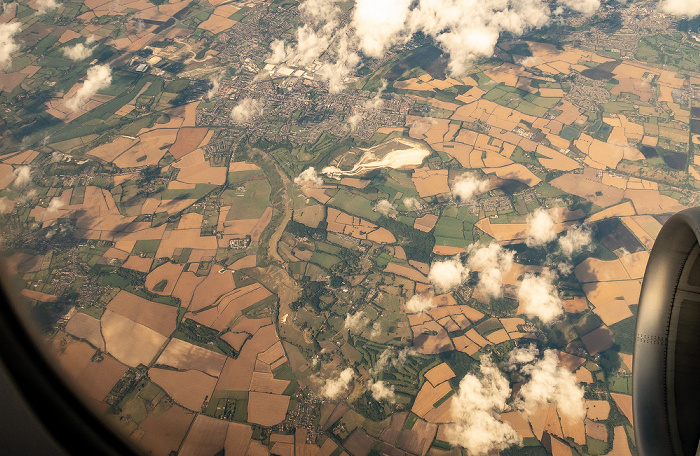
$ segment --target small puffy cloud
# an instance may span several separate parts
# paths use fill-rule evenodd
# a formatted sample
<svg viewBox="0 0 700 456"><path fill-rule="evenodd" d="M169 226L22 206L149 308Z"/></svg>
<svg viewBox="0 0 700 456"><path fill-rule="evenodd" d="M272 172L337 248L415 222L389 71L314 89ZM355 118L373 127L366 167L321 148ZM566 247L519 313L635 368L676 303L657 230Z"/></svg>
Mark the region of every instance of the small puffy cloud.
<svg viewBox="0 0 700 456"><path fill-rule="evenodd" d="M381 96L387 85L387 80L382 80L382 84L377 93L374 97L364 103L364 107L367 109L379 109L384 106L384 102Z"/></svg>
<svg viewBox="0 0 700 456"><path fill-rule="evenodd" d="M441 261L434 261L431 265L428 277L437 293L445 293L459 286L468 279L470 270L465 264L464 266L458 255L450 259Z"/></svg>
<svg viewBox="0 0 700 456"><path fill-rule="evenodd" d="M354 373L353 368L347 368L341 372L338 377L326 380L321 388L320 393L321 396L328 399L335 399L341 396L342 393L346 392L352 381Z"/></svg>
<svg viewBox="0 0 700 456"><path fill-rule="evenodd" d="M660 3L660 9L664 12L671 15L691 18L700 15L700 3L696 0L665 0Z"/></svg>
<svg viewBox="0 0 700 456"><path fill-rule="evenodd" d="M548 324L559 318L563 313L563 304L553 283L555 276L553 272L546 271L538 276L529 273L525 275L518 289L518 298L521 310L525 314L529 317L538 317L543 323Z"/></svg>
<svg viewBox="0 0 700 456"><path fill-rule="evenodd" d="M383 381L372 382L370 381L368 385L368 389L371 393L373 398L377 401L386 401L390 403L395 403L395 390L393 385L388 385Z"/></svg>
<svg viewBox="0 0 700 456"><path fill-rule="evenodd" d="M79 109L93 96L100 90L108 88L112 81L112 75L111 68L107 65L95 65L87 69L87 77L82 87L80 87L73 97L66 101L66 106L73 111L77 111Z"/></svg>
<svg viewBox="0 0 700 456"><path fill-rule="evenodd" d="M49 11L59 8L61 4L56 2L56 0L37 0L37 10L36 15L42 15Z"/></svg>
<svg viewBox="0 0 700 456"><path fill-rule="evenodd" d="M467 262L470 269L479 272L479 276L477 288L487 295L494 297L500 297L502 293L503 277L512 268L515 252L504 248L495 242L491 242L489 245L473 244L469 246L468 251L469 256Z"/></svg>
<svg viewBox="0 0 700 456"><path fill-rule="evenodd" d="M218 73L220 74L212 75L209 80L211 86L207 93L207 99L210 100L218 93L220 86L220 82L222 78L222 74Z"/></svg>
<svg viewBox="0 0 700 456"><path fill-rule="evenodd" d="M323 180L318 174L314 167L310 167L303 171L294 179L294 183L298 185L308 185L319 186L323 185Z"/></svg>
<svg viewBox="0 0 700 456"><path fill-rule="evenodd" d="M50 202L47 209L47 213L52 213L57 211L64 207L64 203L63 201L56 198L55 198L50 201Z"/></svg>
<svg viewBox="0 0 700 456"><path fill-rule="evenodd" d="M398 351L391 347L386 349L381 353L374 366L369 371L371 375L375 377L385 370L388 366L400 367L405 363L409 356L414 356L417 352L411 347L405 347Z"/></svg>
<svg viewBox="0 0 700 456"><path fill-rule="evenodd" d="M248 98L244 98L232 109L230 117L235 124L244 124L249 122L255 118L261 116L263 112L263 108L262 104L259 100Z"/></svg>
<svg viewBox="0 0 700 456"><path fill-rule="evenodd" d="M27 185L31 180L31 168L28 166L22 166L14 170L15 178L13 185L17 187L21 187Z"/></svg>
<svg viewBox="0 0 700 456"><path fill-rule="evenodd" d="M497 450L502 450L515 445L521 445L522 441L520 436L511 426L500 419L500 414L507 410L506 402L511 393L508 381L501 372L492 362L488 354L481 358L480 372L476 374L466 374L460 382L458 393L453 396L452 409L453 424L446 425L446 435L450 443L461 446L466 449L469 455L485 455Z"/></svg>
<svg viewBox="0 0 700 456"><path fill-rule="evenodd" d="M600 0L558 0L559 4L573 11L578 12L586 16L592 16L600 7Z"/></svg>
<svg viewBox="0 0 700 456"><path fill-rule="evenodd" d="M407 210L412 211L417 211L422 209L423 207L422 203L416 198L414 197L408 197L403 199L403 203Z"/></svg>
<svg viewBox="0 0 700 456"><path fill-rule="evenodd" d="M0 24L0 71L10 66L12 57L12 55L19 50L19 44L15 41L14 36L20 31L21 23L17 22L13 23L8 23Z"/></svg>
<svg viewBox="0 0 700 456"><path fill-rule="evenodd" d="M414 294L406 303L406 308L407 312L412 313L421 313L426 311L434 307L432 296L418 294Z"/></svg>
<svg viewBox="0 0 700 456"><path fill-rule="evenodd" d="M95 48L93 45L96 41L92 36L86 39L85 43L78 43L73 46L69 46L62 49L65 56L74 61L78 61L83 60L91 55Z"/></svg>
<svg viewBox="0 0 700 456"><path fill-rule="evenodd" d="M471 172L465 172L455 179L452 186L452 194L454 198L460 201L465 202L471 201L476 196L488 190L489 186L489 181L481 178L475 173Z"/></svg>
<svg viewBox="0 0 700 456"><path fill-rule="evenodd" d="M347 313L346 318L344 324L344 328L352 332L359 333L363 331L367 325L368 320L363 311L360 311L354 314Z"/></svg>
<svg viewBox="0 0 700 456"><path fill-rule="evenodd" d="M382 199L374 206L373 210L387 217L394 218L399 214L395 206L386 199Z"/></svg>
<svg viewBox="0 0 700 456"><path fill-rule="evenodd" d="M521 398L521 407L531 416L539 407L547 403L554 403L560 413L570 418L580 420L585 416L585 410L583 398L584 392L573 373L564 367L559 365L559 359L555 350L545 350L543 357L532 364L526 365L521 368L522 373L530 376L529 381L520 389L519 394Z"/></svg>
<svg viewBox="0 0 700 456"><path fill-rule="evenodd" d="M555 221L550 212L542 208L539 208L532 213L528 214L527 221L528 226L526 234L527 234L526 244L530 247L540 246L552 241L556 238Z"/></svg>
<svg viewBox="0 0 700 456"><path fill-rule="evenodd" d="M307 18L316 23L320 23L334 20L341 12L340 8L335 4L336 0L305 0L299 4L299 11Z"/></svg>
<svg viewBox="0 0 700 456"><path fill-rule="evenodd" d="M558 241L559 247L562 253L569 258L574 254L582 251L590 245L592 241L591 231L587 228L583 226L575 226L569 228L564 236L560 237Z"/></svg>
<svg viewBox="0 0 700 456"><path fill-rule="evenodd" d="M372 325L372 329L370 333L370 337L372 338L376 338L380 336L382 332L382 328L380 323L375 321Z"/></svg>
<svg viewBox="0 0 700 456"><path fill-rule="evenodd" d="M509 356L508 365L513 367L524 364L532 363L536 358L539 354L539 351L535 345L531 344L526 347L518 347L511 351Z"/></svg>
<svg viewBox="0 0 700 456"><path fill-rule="evenodd" d="M355 131L362 119L362 115L358 112L355 112L346 119L349 125L350 125L351 131Z"/></svg>

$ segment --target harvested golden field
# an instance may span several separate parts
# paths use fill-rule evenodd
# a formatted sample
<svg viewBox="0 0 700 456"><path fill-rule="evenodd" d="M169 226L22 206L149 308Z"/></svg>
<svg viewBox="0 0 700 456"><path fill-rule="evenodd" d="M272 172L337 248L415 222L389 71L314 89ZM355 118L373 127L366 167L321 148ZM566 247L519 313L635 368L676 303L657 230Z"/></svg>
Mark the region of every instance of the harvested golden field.
<svg viewBox="0 0 700 456"><path fill-rule="evenodd" d="M386 273L390 273L402 276L414 281L424 283L429 283L429 282L426 276L412 267L402 265L395 263L391 262L387 264L387 265L384 271Z"/></svg>
<svg viewBox="0 0 700 456"><path fill-rule="evenodd" d="M238 314L243 310L270 296L270 292L259 284L255 283L228 293L222 296L217 302L216 306L202 311L193 315L189 315L189 318L199 323L222 332Z"/></svg>
<svg viewBox="0 0 700 456"><path fill-rule="evenodd" d="M25 165L31 163L39 154L40 152L30 149L14 154L2 160L3 163L15 165Z"/></svg>
<svg viewBox="0 0 700 456"><path fill-rule="evenodd" d="M552 180L548 183L568 193L579 196L601 207L605 208L620 203L625 193L623 190L602 184L601 178L597 177L594 169L586 168L583 174L578 174L568 173Z"/></svg>
<svg viewBox="0 0 700 456"><path fill-rule="evenodd" d="M430 382L425 382L417 394L411 411L422 418L433 409L433 405L453 390L448 382L443 382L437 385L437 387L433 387Z"/></svg>
<svg viewBox="0 0 700 456"><path fill-rule="evenodd" d="M176 327L177 308L175 307L150 301L122 290L107 304L107 309L157 332L166 337L170 336Z"/></svg>
<svg viewBox="0 0 700 456"><path fill-rule="evenodd" d="M59 366L69 379L85 396L97 402L102 401L116 383L127 372L127 367L107 355L103 356L103 360L98 363L90 361L95 354L95 349L84 342L79 341L67 336L65 345L61 345L60 341L65 333L58 333L52 341L51 347Z"/></svg>
<svg viewBox="0 0 700 456"><path fill-rule="evenodd" d="M509 165L493 168L483 168L483 171L488 174L495 173L500 179L513 179L521 181L531 187L540 183L542 180L523 165L518 163L514 163Z"/></svg>
<svg viewBox="0 0 700 456"><path fill-rule="evenodd" d="M199 414L195 419L194 422L190 428L184 441L178 452L178 456L191 456L214 455L218 453L223 449L229 424L227 421L220 420Z"/></svg>
<svg viewBox="0 0 700 456"><path fill-rule="evenodd" d="M461 253L465 252L466 250L465 248L459 247L444 246L436 245L433 249L433 253L437 255L450 256Z"/></svg>
<svg viewBox="0 0 700 456"><path fill-rule="evenodd" d="M610 409L610 403L605 400L586 400L586 405L587 411L586 415L589 419L597 421L607 420L609 415Z"/></svg>
<svg viewBox="0 0 700 456"><path fill-rule="evenodd" d="M448 184L448 170L431 170L428 168L419 168L414 171L412 175L413 182L421 198L424 198L450 192L450 188Z"/></svg>
<svg viewBox="0 0 700 456"><path fill-rule="evenodd" d="M444 328L434 321L428 321L421 325L411 327L413 334L413 340L414 346L419 353L426 354L436 354L455 349L452 342Z"/></svg>
<svg viewBox="0 0 700 456"><path fill-rule="evenodd" d="M113 160L113 163L120 168L124 168L140 166L156 165L167 151L168 146L174 143L177 136L177 130L173 129L157 129L143 133L139 137L140 141Z"/></svg>
<svg viewBox="0 0 700 456"><path fill-rule="evenodd" d="M253 337L244 344L237 359L228 358L221 373L216 389L221 390L246 391L249 389L257 357L259 353L263 352L272 346L279 340L274 325L269 325L261 328L255 333Z"/></svg>
<svg viewBox="0 0 700 456"><path fill-rule="evenodd" d="M619 354L625 365L626 365L630 372L632 372L633 366L633 355L630 354L620 353Z"/></svg>
<svg viewBox="0 0 700 456"><path fill-rule="evenodd" d="M287 380L275 379L272 373L254 371L252 375L251 382L249 390L259 392L275 394L279 395L283 394L290 382Z"/></svg>
<svg viewBox="0 0 700 456"><path fill-rule="evenodd" d="M424 232L428 232L433 229L438 220L438 216L431 214L427 214L423 216L416 219L414 224L414 228Z"/></svg>
<svg viewBox="0 0 700 456"><path fill-rule="evenodd" d="M417 419L412 428L404 430L399 440L398 447L413 454L421 456L426 456L437 433L438 425L433 423L428 423Z"/></svg>
<svg viewBox="0 0 700 456"><path fill-rule="evenodd" d="M107 351L118 360L131 367L135 367L139 364L148 365L167 341L166 337L151 329L110 310L106 310L101 318L102 332L105 342Z"/></svg>
<svg viewBox="0 0 700 456"><path fill-rule="evenodd" d="M573 297L575 298L563 300L562 302L565 312L570 313L579 313L584 311L588 309L588 305L586 299L582 297Z"/></svg>
<svg viewBox="0 0 700 456"><path fill-rule="evenodd" d="M24 296L32 300L44 302L54 302L59 298L55 295L27 289L22 289L20 293Z"/></svg>
<svg viewBox="0 0 700 456"><path fill-rule="evenodd" d="M526 418L522 412L516 411L511 412L507 412L500 415L500 420L505 423L508 423L522 438L535 437Z"/></svg>
<svg viewBox="0 0 700 456"><path fill-rule="evenodd" d="M268 206L264 211L260 218L255 225L251 231L250 234L252 242L258 242L262 233L272 219L273 211L272 207Z"/></svg>
<svg viewBox="0 0 700 456"><path fill-rule="evenodd" d="M226 356L186 342L173 337L159 357L156 363L173 367L182 370L197 370L205 373L211 376L218 377L223 367L226 360Z"/></svg>
<svg viewBox="0 0 700 456"><path fill-rule="evenodd" d="M181 305L182 307L187 308L189 305L196 288L204 279L204 277L200 277L191 272L186 271L181 274L172 292L172 296L180 299Z"/></svg>
<svg viewBox="0 0 700 456"><path fill-rule="evenodd" d="M431 384L434 387L456 376L455 375L451 368L445 363L442 363L437 366L431 369L424 374L425 377Z"/></svg>
<svg viewBox="0 0 700 456"><path fill-rule="evenodd" d="M141 272L148 273L153 262L153 258L143 257L132 255L127 260L121 267L126 269L130 269Z"/></svg>
<svg viewBox="0 0 700 456"><path fill-rule="evenodd" d="M204 153L201 149L197 149L182 158L176 162L172 164L173 167L181 169L177 177L177 181L187 184L205 184L222 185L226 182L227 168L223 167L212 167L209 162L204 158Z"/></svg>
<svg viewBox="0 0 700 456"><path fill-rule="evenodd" d="M631 456L632 454L630 450L627 435L623 426L616 426L614 430L613 449L606 456Z"/></svg>
<svg viewBox="0 0 700 456"><path fill-rule="evenodd" d="M105 347L100 328L100 322L99 320L84 313L78 312L69 320L66 326L66 332L67 332L77 338L86 340L95 347L105 351Z"/></svg>
<svg viewBox="0 0 700 456"><path fill-rule="evenodd" d="M295 211L293 217L294 221L301 223L312 228L316 228L323 219L325 215L325 207L321 205L315 204L317 205L307 206L301 210Z"/></svg>
<svg viewBox="0 0 700 456"><path fill-rule="evenodd" d="M551 445L552 456L572 456L572 451L570 447L561 441L555 438L550 439ZM585 439L584 442L585 445Z"/></svg>
<svg viewBox="0 0 700 456"><path fill-rule="evenodd" d="M189 312L200 310L215 303L219 298L230 291L234 290L235 286L232 273L228 270L219 265L214 265L207 276L196 288L192 297L191 304L188 308Z"/></svg>
<svg viewBox="0 0 700 456"><path fill-rule="evenodd" d="M622 412L632 425L634 424L633 417L633 407L632 396L630 395L615 393L611 393L611 396L615 402L620 412Z"/></svg>
<svg viewBox="0 0 700 456"><path fill-rule="evenodd" d="M228 170L229 172L248 171L256 171L261 169L258 166L252 163L242 162L230 162Z"/></svg>
<svg viewBox="0 0 700 456"><path fill-rule="evenodd" d="M550 434L563 439L563 435L555 403L547 403L539 407L529 418L533 432L538 439L541 440L544 432L546 431Z"/></svg>
<svg viewBox="0 0 700 456"><path fill-rule="evenodd" d="M265 426L273 426L278 424L285 419L290 400L289 396L275 394L263 393L251 391L249 394L248 407L248 422Z"/></svg>
<svg viewBox="0 0 700 456"><path fill-rule="evenodd" d="M486 337L493 345L499 344L508 340L510 340L508 334L505 329L501 329L487 335Z"/></svg>
<svg viewBox="0 0 700 456"><path fill-rule="evenodd" d="M389 231L384 228L379 228L374 224L358 217L353 216L330 207L329 206L327 219L328 225L328 231L345 234L360 239L366 239L381 243L391 243L396 242L395 237Z"/></svg>
<svg viewBox="0 0 700 456"><path fill-rule="evenodd" d="M577 279L582 283L593 282L603 282L619 280L625 280L630 279L629 274L619 259L608 261L589 257L578 265L574 271Z"/></svg>
<svg viewBox="0 0 700 456"><path fill-rule="evenodd" d="M560 152L540 144L537 147L536 153L547 158L538 157L539 162L548 169L552 169L564 171L569 171L580 168L581 166L578 162Z"/></svg>
<svg viewBox="0 0 700 456"><path fill-rule="evenodd" d="M476 226L492 237L498 242L508 244L508 243L521 242L527 237L528 224L511 224L491 223L491 219L487 217L480 220L476 223ZM574 225L574 222L565 222L561 223L556 223L554 228L557 234L567 230L570 226Z"/></svg>
<svg viewBox="0 0 700 456"><path fill-rule="evenodd" d="M175 402L193 411L201 411L203 401L210 396L216 384L217 379L197 370L189 370L184 372L157 368L150 368L148 376L157 384L162 387Z"/></svg>
<svg viewBox="0 0 700 456"><path fill-rule="evenodd" d="M169 151L172 156L177 160L194 151L200 144L205 137L208 131L208 128L183 128L178 131L176 140L170 148Z"/></svg>
<svg viewBox="0 0 700 456"><path fill-rule="evenodd" d="M212 14L208 19L198 25L199 28L206 30L216 35L217 34L226 30L233 26L236 22L236 21L223 17Z"/></svg>
<svg viewBox="0 0 700 456"><path fill-rule="evenodd" d="M164 258L162 257L172 258L176 249L188 248L195 249L209 253L214 256L218 247L217 243L216 236L201 236L199 227L196 229L181 229L166 231L164 233L156 255L157 258ZM189 261L194 261L191 257Z"/></svg>
<svg viewBox="0 0 700 456"><path fill-rule="evenodd" d="M560 419L562 427L562 431L565 437L569 437L573 439L577 444L582 445L586 445L586 440L585 427L583 418L581 419L572 419L561 413L560 414Z"/></svg>
<svg viewBox="0 0 700 456"><path fill-rule="evenodd" d="M668 196L661 195L658 190L641 190L629 189L624 192L624 197L631 199L636 209L638 215L655 214L660 214L676 212L686 209L687 207L681 204L676 200Z"/></svg>
<svg viewBox="0 0 700 456"><path fill-rule="evenodd" d="M590 216L586 221L590 223L608 218L615 217L633 216L636 215L636 212L633 205L630 201L626 201L626 202L604 209Z"/></svg>
<svg viewBox="0 0 700 456"><path fill-rule="evenodd" d="M94 156L106 162L113 162L116 158L139 142L139 138L133 138L122 136L118 136L117 138L110 142L99 146L87 152L88 155Z"/></svg>
<svg viewBox="0 0 700 456"><path fill-rule="evenodd" d="M150 451L153 456L168 456L179 448L195 416L192 412L186 410L179 406L174 404L164 412L152 411L141 424L140 428L143 432L142 437L136 442L138 446L146 451Z"/></svg>
<svg viewBox="0 0 700 456"><path fill-rule="evenodd" d="M170 295L173 291L185 265L167 262L153 270L146 276L145 285L148 290L154 293L164 295ZM165 281L165 287L161 286L163 281ZM160 285L158 290L154 289L158 285Z"/></svg>
<svg viewBox="0 0 700 456"><path fill-rule="evenodd" d="M246 424L233 422L230 422L229 425L224 446L225 456L246 456L253 432L252 427Z"/></svg>
<svg viewBox="0 0 700 456"><path fill-rule="evenodd" d="M248 255L236 261L230 265L231 270L235 270L234 271L247 268L254 268L257 264L257 255Z"/></svg>

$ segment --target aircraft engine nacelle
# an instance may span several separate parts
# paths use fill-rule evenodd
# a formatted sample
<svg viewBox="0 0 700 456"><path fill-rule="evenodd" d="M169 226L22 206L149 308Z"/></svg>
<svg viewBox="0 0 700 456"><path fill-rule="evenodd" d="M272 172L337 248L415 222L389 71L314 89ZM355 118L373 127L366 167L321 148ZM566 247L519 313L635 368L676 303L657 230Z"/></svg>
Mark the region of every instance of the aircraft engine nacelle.
<svg viewBox="0 0 700 456"><path fill-rule="evenodd" d="M646 270L640 296L636 328L633 368L633 409L635 437L640 456L696 455L700 436L700 352L700 208L692 208L675 214L663 226L654 244Z"/></svg>

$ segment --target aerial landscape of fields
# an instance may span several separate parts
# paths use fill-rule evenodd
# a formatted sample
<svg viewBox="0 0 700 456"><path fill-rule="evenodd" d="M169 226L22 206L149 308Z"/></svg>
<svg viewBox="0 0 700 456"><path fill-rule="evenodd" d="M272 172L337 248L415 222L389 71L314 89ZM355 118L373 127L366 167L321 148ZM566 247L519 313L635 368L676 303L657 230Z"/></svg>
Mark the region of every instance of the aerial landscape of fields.
<svg viewBox="0 0 700 456"><path fill-rule="evenodd" d="M362 20L372 2L295 0L35 0L2 4L0 34L0 248L30 316L46 341L49 355L86 404L143 454L281 456L635 455L631 391L634 327L642 280L653 242L669 215L700 202L700 18L667 9L664 2L550 2L532 1L548 18L511 29L501 23L488 50L457 53L448 34L461 26L436 13L436 29L406 25L429 9L425 0L406 3L369 28ZM486 4L490 13L524 14L517 7Z"/></svg>

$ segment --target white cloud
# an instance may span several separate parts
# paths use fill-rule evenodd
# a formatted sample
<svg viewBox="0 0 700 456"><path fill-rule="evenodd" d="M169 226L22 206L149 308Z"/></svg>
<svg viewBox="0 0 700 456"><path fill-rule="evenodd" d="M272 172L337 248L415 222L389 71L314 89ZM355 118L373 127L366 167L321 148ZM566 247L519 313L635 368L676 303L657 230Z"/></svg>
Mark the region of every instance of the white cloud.
<svg viewBox="0 0 700 456"><path fill-rule="evenodd" d="M47 12L58 8L62 5L54 0L37 0L36 4L38 8L36 14L39 15L45 14Z"/></svg>
<svg viewBox="0 0 700 456"><path fill-rule="evenodd" d="M366 55L376 58L381 58L391 46L407 40L410 36L407 27L410 11L411 0L356 0L352 23L359 41L359 47Z"/></svg>
<svg viewBox="0 0 700 456"><path fill-rule="evenodd" d="M11 64L12 55L19 50L19 44L14 40L14 36L20 31L21 23L17 22L13 23L8 23L0 24L0 71L10 66Z"/></svg>
<svg viewBox="0 0 700 456"><path fill-rule="evenodd" d="M511 351L509 357L508 364L512 367L533 362L539 354L539 350L537 348L534 344L531 344L526 347L518 347Z"/></svg>
<svg viewBox="0 0 700 456"><path fill-rule="evenodd" d="M422 209L423 207L422 203L416 198L414 197L408 197L403 199L403 203L405 206L409 211L417 211Z"/></svg>
<svg viewBox="0 0 700 456"><path fill-rule="evenodd" d="M542 208L539 208L532 213L528 214L527 221L527 235L526 244L530 247L540 246L552 241L556 238L555 221L550 212Z"/></svg>
<svg viewBox="0 0 700 456"><path fill-rule="evenodd" d="M372 98L368 100L363 104L366 109L379 109L383 107L384 103L383 99L381 98L382 92L386 89L387 85L387 81L382 79L382 84L379 89L376 95Z"/></svg>
<svg viewBox="0 0 700 456"><path fill-rule="evenodd" d="M22 166L14 170L14 173L16 177L13 183L14 186L19 187L23 186L27 184L31 181L31 168L28 166Z"/></svg>
<svg viewBox="0 0 700 456"><path fill-rule="evenodd" d="M520 389L519 394L521 398L520 406L531 416L539 407L549 402L555 403L560 414L573 419L583 419L585 412L583 397L584 391L579 385L575 375L563 366L559 366L559 359L555 351L549 349L544 352L544 357L531 364L521 367L523 373L530 376L529 381Z"/></svg>
<svg viewBox="0 0 700 456"><path fill-rule="evenodd" d="M310 167L303 171L294 179L294 183L298 185L312 185L317 187L323 185L323 180L318 174L314 167Z"/></svg>
<svg viewBox="0 0 700 456"><path fill-rule="evenodd" d="M46 212L50 214L59 210L65 206L64 202L57 198L55 198L51 200L49 204Z"/></svg>
<svg viewBox="0 0 700 456"><path fill-rule="evenodd" d="M665 0L660 3L660 7L663 12L673 15L691 18L700 15L700 3L696 0Z"/></svg>
<svg viewBox="0 0 700 456"><path fill-rule="evenodd" d="M219 74L213 75L210 78L211 88L208 90L207 95L207 99L210 100L218 93L220 86L220 82L222 78L222 74L220 72Z"/></svg>
<svg viewBox="0 0 700 456"><path fill-rule="evenodd" d="M496 297L500 297L502 293L503 275L509 272L512 267L514 258L515 252L504 248L495 242L491 242L487 247L480 244L471 244L468 249L469 256L467 262L470 268L479 272L477 288L489 296Z"/></svg>
<svg viewBox="0 0 700 456"><path fill-rule="evenodd" d="M455 199L458 199L463 202L467 202L471 200L476 196L488 190L489 186L489 181L481 178L475 173L469 172L465 172L455 179L452 185L452 194Z"/></svg>
<svg viewBox="0 0 700 456"><path fill-rule="evenodd" d="M432 296L425 295L419 294L414 294L406 303L406 308L407 312L412 313L421 313L426 311L434 307Z"/></svg>
<svg viewBox="0 0 700 456"><path fill-rule="evenodd" d="M320 391L320 395L328 399L335 399L337 398L348 389L353 378L354 372L352 368L347 368L341 372L337 378L326 380Z"/></svg>
<svg viewBox="0 0 700 456"><path fill-rule="evenodd" d="M375 321L372 325L372 329L370 333L370 337L372 338L376 338L380 336L382 332L382 328L380 323Z"/></svg>
<svg viewBox="0 0 700 456"><path fill-rule="evenodd" d="M417 352L411 347L405 347L398 351L392 347L386 349L381 353L374 366L370 369L369 373L375 377L385 370L389 366L399 367L403 365L409 356L414 356Z"/></svg>
<svg viewBox="0 0 700 456"><path fill-rule="evenodd" d="M559 318L563 313L563 304L553 283L555 276L553 272L546 270L541 275L537 276L527 273L524 277L518 289L518 298L522 311L529 317L538 317L543 323L548 324Z"/></svg>
<svg viewBox="0 0 700 456"><path fill-rule="evenodd" d="M318 24L336 19L341 12L340 8L335 4L337 0L305 0L299 4L299 10L305 17Z"/></svg>
<svg viewBox="0 0 700 456"><path fill-rule="evenodd" d="M95 48L93 45L96 41L92 36L86 39L85 43L78 43L73 46L63 48L63 52L65 56L74 61L79 61L84 59L90 56Z"/></svg>
<svg viewBox="0 0 700 456"><path fill-rule="evenodd" d="M358 112L354 112L352 115L347 118L347 121L350 126L351 130L351 131L355 131L357 127L362 119L362 115Z"/></svg>
<svg viewBox="0 0 700 456"><path fill-rule="evenodd" d="M575 226L569 228L564 236L560 237L558 241L559 247L563 254L570 258L574 254L580 252L589 246L592 242L591 231L587 228L583 226Z"/></svg>
<svg viewBox="0 0 700 456"><path fill-rule="evenodd" d="M386 199L382 199L374 206L373 210L387 217L394 218L399 214L395 206Z"/></svg>
<svg viewBox="0 0 700 456"><path fill-rule="evenodd" d="M559 4L573 11L579 12L585 16L592 16L600 7L600 0L558 0Z"/></svg>
<svg viewBox="0 0 700 456"><path fill-rule="evenodd" d="M374 382L370 381L368 384L368 389L371 393L373 398L377 401L381 401L384 400L390 403L395 403L395 389L393 385L387 385L384 381L380 381Z"/></svg>
<svg viewBox="0 0 700 456"><path fill-rule="evenodd" d="M360 56L352 49L355 49L347 27L338 31L334 38L334 44L330 49L329 55L333 56L334 62L324 62L317 72L322 81L326 82L331 93L338 93L343 90L344 86L345 80L356 67L360 61Z"/></svg>
<svg viewBox="0 0 700 456"><path fill-rule="evenodd" d="M463 265L458 255L450 259L441 261L434 261L431 265L428 277L435 289L437 293L445 293L461 285L469 276L469 268Z"/></svg>
<svg viewBox="0 0 700 456"><path fill-rule="evenodd" d="M349 330L351 332L359 333L363 331L368 324L368 320L363 311L360 311L354 314L347 313L346 318L344 324L344 328Z"/></svg>
<svg viewBox="0 0 700 456"><path fill-rule="evenodd" d="M87 77L82 87L80 87L73 97L66 101L66 106L73 111L77 111L79 109L93 96L100 90L107 88L111 84L112 80L111 68L107 65L95 65L87 69Z"/></svg>
<svg viewBox="0 0 700 456"><path fill-rule="evenodd" d="M521 445L522 441L520 436L511 426L500 419L500 414L507 409L506 402L511 393L508 381L501 372L492 362L488 354L481 358L480 372L476 374L467 374L460 382L458 393L453 396L452 409L452 417L455 422L446 426L446 435L450 443L459 445L466 449L469 455L485 455L496 450L502 450L515 445Z"/></svg>
<svg viewBox="0 0 700 456"><path fill-rule="evenodd" d="M248 98L244 98L231 110L231 120L236 124L244 124L263 114L263 108L262 104L259 100Z"/></svg>

